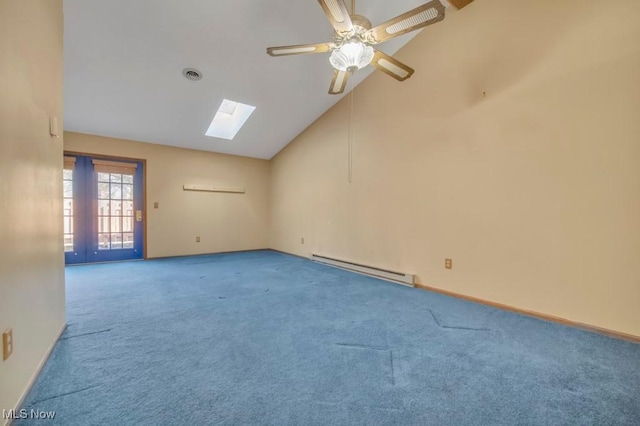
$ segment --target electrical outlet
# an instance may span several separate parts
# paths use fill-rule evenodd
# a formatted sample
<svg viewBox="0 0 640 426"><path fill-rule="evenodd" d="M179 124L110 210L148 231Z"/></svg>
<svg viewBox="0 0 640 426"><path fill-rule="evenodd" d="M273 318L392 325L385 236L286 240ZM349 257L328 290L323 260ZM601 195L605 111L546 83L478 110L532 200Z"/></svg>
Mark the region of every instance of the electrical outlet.
<svg viewBox="0 0 640 426"><path fill-rule="evenodd" d="M200 243L198 242L200 242L200 238L198 235L196 238L196 242Z"/></svg>
<svg viewBox="0 0 640 426"><path fill-rule="evenodd" d="M301 237L301 244L304 244L305 243L304 238L305 237Z"/></svg>
<svg viewBox="0 0 640 426"><path fill-rule="evenodd" d="M11 328L6 330L3 334L3 340L2 338L3 346L3 360L7 360L11 355L13 351L13 339L12 330Z"/></svg>
<svg viewBox="0 0 640 426"><path fill-rule="evenodd" d="M445 261L445 268L448 269L452 269L452 259L448 258L446 258Z"/></svg>

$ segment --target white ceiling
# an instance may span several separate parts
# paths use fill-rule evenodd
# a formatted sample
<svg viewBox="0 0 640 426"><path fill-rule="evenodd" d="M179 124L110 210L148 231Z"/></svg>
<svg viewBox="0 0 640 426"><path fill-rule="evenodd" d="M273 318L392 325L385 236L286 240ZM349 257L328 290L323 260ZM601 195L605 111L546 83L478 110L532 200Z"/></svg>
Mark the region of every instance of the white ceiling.
<svg viewBox="0 0 640 426"><path fill-rule="evenodd" d="M65 25L64 48L64 84L65 130L266 159L271 158L341 98L327 93L333 72L327 54L303 55L272 58L264 50L270 46L332 41L333 31L317 0L64 0ZM232 141L208 137L204 134L223 98L257 106L256 111ZM369 18L374 26L426 2L426 0L358 0L355 11ZM393 54L417 33L411 33L378 46L384 53ZM203 80L196 82L186 80L180 73L189 66L203 72ZM351 80L358 83L374 70L368 66ZM403 84L389 78L389 84Z"/></svg>

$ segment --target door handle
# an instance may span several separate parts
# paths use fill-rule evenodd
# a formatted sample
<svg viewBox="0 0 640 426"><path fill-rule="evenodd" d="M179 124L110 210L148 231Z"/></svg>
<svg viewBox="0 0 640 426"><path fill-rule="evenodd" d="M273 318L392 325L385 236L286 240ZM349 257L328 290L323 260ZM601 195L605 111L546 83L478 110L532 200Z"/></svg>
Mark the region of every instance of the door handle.
<svg viewBox="0 0 640 426"><path fill-rule="evenodd" d="M142 210L136 210L136 220L137 222L141 222L142 220Z"/></svg>

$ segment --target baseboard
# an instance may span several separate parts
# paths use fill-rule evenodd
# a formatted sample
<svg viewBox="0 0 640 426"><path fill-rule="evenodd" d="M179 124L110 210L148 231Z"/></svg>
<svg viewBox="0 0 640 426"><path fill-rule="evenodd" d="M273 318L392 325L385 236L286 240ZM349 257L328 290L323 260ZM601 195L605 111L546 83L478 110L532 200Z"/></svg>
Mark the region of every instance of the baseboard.
<svg viewBox="0 0 640 426"><path fill-rule="evenodd" d="M499 309L516 313L559 324L576 328L586 331L624 340L636 343L640 343L640 336L624 333L596 326L582 323L555 316L528 310L466 295L422 284L416 284L414 287L422 289L469 301L493 307Z"/></svg>
<svg viewBox="0 0 640 426"><path fill-rule="evenodd" d="M36 370L30 379L28 384L23 393L19 399L15 407L16 413L23 404L25 399L29 393L40 373L50 356L61 336L64 332L67 326L66 322L59 332L51 345L43 357L38 366ZM13 419L7 419L5 426L9 426L13 423Z"/></svg>
<svg viewBox="0 0 640 426"><path fill-rule="evenodd" d="M305 256L280 250L271 248L270 248L266 250L268 250L279 253L296 257L301 258L299 259L309 260L309 257L305 257Z"/></svg>
<svg viewBox="0 0 640 426"><path fill-rule="evenodd" d="M244 253L262 251L270 251L273 249L265 248L259 248L255 249L251 249L230 251L215 252L192 254L178 255L166 256L148 257L143 260L157 260L177 258L181 258L201 256L217 255L237 253Z"/></svg>

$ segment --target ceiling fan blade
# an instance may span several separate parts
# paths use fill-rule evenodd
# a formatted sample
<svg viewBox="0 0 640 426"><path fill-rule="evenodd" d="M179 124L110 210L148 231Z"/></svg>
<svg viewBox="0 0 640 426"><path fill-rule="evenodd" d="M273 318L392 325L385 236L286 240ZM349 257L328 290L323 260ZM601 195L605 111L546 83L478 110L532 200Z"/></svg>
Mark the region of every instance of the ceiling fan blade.
<svg viewBox="0 0 640 426"><path fill-rule="evenodd" d="M343 93L346 87L347 82L350 74L346 71L334 70L334 74L329 90L329 94L335 95Z"/></svg>
<svg viewBox="0 0 640 426"><path fill-rule="evenodd" d="M402 82L410 77L411 77L415 70L392 57L376 50L371 64L379 70Z"/></svg>
<svg viewBox="0 0 640 426"><path fill-rule="evenodd" d="M315 44L295 45L272 47L267 48L267 53L272 56L281 56L301 54L322 53L327 52L335 48L335 43L322 43L320 44Z"/></svg>
<svg viewBox="0 0 640 426"><path fill-rule="evenodd" d="M444 19L445 15L445 7L440 0L433 0L410 11L396 17L367 31L363 36L372 44L377 44L396 37L438 22Z"/></svg>
<svg viewBox="0 0 640 426"><path fill-rule="evenodd" d="M472 0L450 0L456 8L460 9L466 6L472 2L474 1Z"/></svg>
<svg viewBox="0 0 640 426"><path fill-rule="evenodd" d="M317 0L320 4L335 30L338 34L351 32L353 29L353 25L347 8L343 0Z"/></svg>

